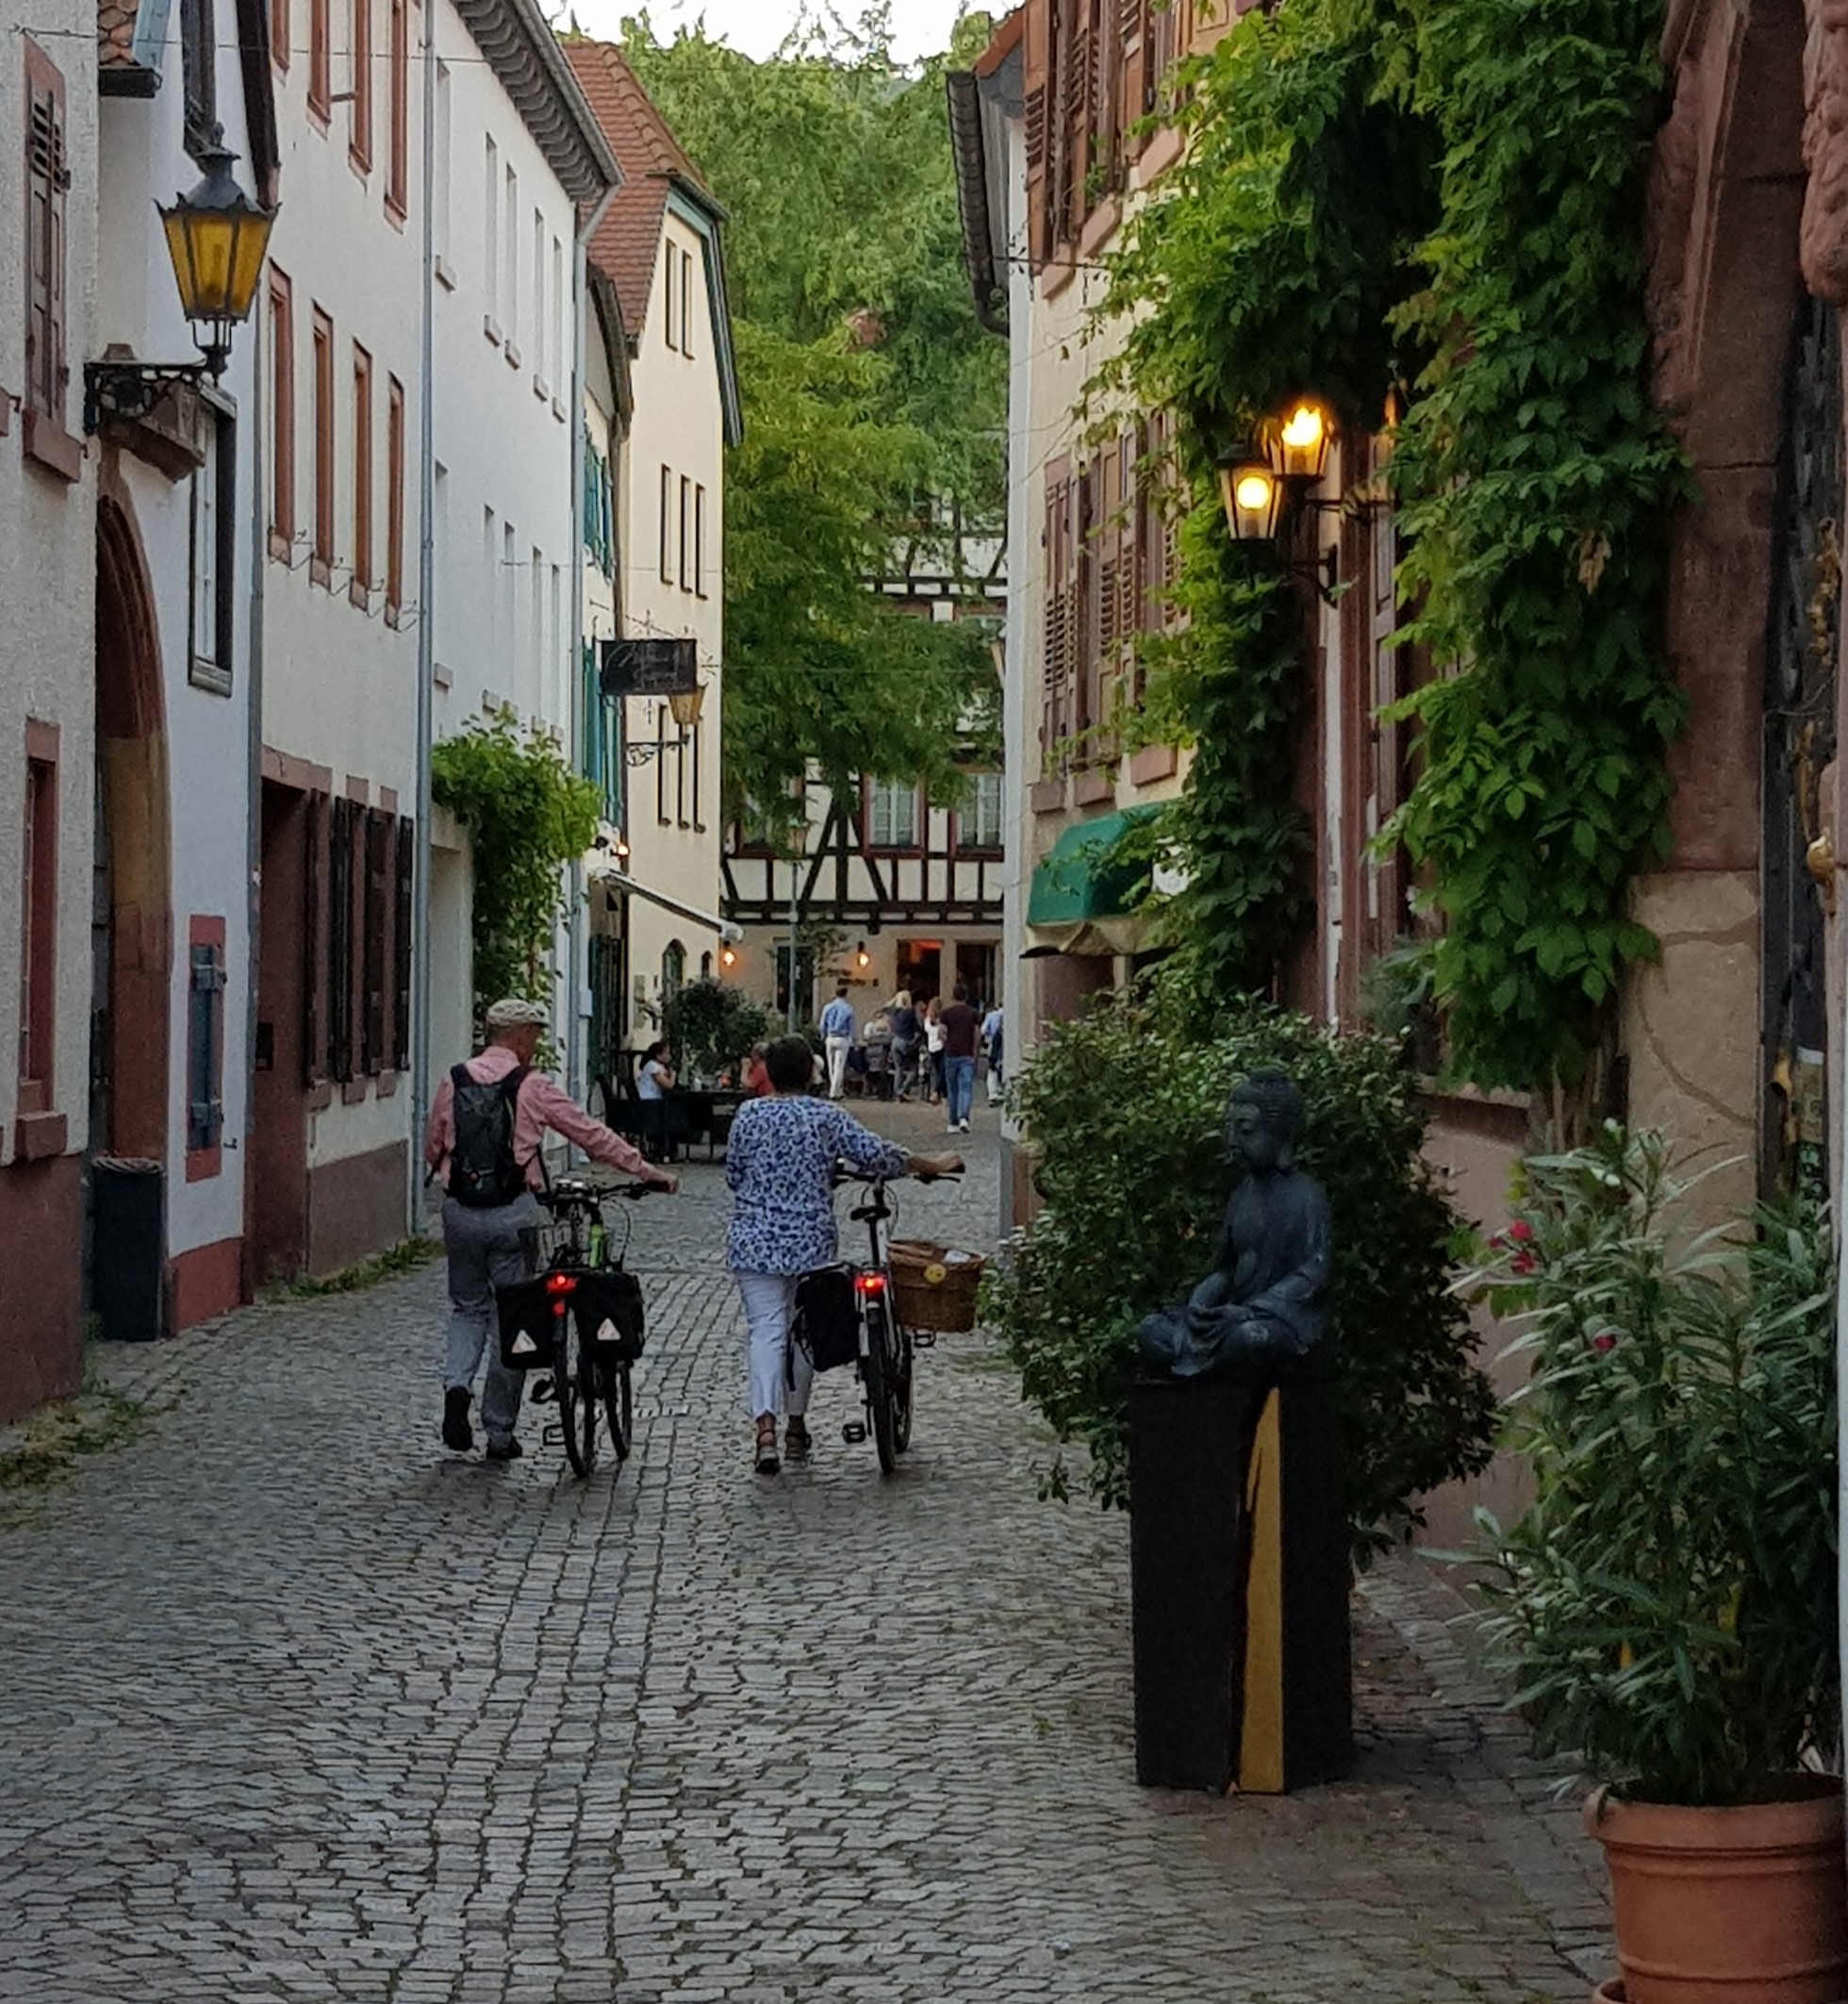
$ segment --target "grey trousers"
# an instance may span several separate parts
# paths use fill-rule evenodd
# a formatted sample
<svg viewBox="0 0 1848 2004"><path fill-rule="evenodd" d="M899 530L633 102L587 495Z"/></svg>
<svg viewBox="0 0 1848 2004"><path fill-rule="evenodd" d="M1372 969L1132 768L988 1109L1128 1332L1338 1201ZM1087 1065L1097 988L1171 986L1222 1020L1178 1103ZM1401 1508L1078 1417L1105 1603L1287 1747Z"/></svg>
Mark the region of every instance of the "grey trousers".
<svg viewBox="0 0 1848 2004"><path fill-rule="evenodd" d="M513 1437L523 1389L522 1373L507 1370L500 1361L495 1286L515 1284L528 1276L529 1267L520 1236L521 1229L538 1224L543 1217L536 1199L529 1194L508 1205L475 1210L447 1199L442 1211L452 1312L448 1326L444 1372L446 1387L470 1389L486 1350L487 1366L481 1400L481 1416L489 1445L503 1446Z"/></svg>

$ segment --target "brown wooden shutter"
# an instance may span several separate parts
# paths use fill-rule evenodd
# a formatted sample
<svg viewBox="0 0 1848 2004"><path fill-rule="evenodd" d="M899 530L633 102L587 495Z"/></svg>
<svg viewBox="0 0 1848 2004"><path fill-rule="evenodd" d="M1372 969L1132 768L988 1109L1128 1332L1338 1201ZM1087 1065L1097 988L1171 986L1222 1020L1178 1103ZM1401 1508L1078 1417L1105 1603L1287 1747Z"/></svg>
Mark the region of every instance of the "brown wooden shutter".
<svg viewBox="0 0 1848 2004"><path fill-rule="evenodd" d="M395 829L395 816L374 808L364 816L362 853L364 865L361 1071L371 1076L385 1068L387 1052L388 915L390 909L390 872L388 843Z"/></svg>
<svg viewBox="0 0 1848 2004"><path fill-rule="evenodd" d="M416 867L415 822L407 817L398 820L396 835L394 920L392 963L394 998L392 1037L392 1068L402 1073L409 1068L411 1035L413 948L413 901Z"/></svg>
<svg viewBox="0 0 1848 2004"><path fill-rule="evenodd" d="M1050 8L1055 0L1027 0L1024 45L1026 191L1029 259L1035 272L1043 266L1050 251L1051 236L1048 193L1048 158L1053 79L1050 75Z"/></svg>
<svg viewBox="0 0 1848 2004"><path fill-rule="evenodd" d="M28 38L24 43L27 96L26 154L26 308L25 400L27 407L63 423L68 371L66 360L66 202L71 180L67 148L64 84L59 71Z"/></svg>
<svg viewBox="0 0 1848 2004"><path fill-rule="evenodd" d="M1099 720L1099 693L1102 665L1104 490L1105 458L1100 455L1085 470L1079 491L1078 583L1081 637L1076 665L1073 732L1086 731Z"/></svg>
<svg viewBox="0 0 1848 2004"><path fill-rule="evenodd" d="M1126 158L1139 157L1143 143L1136 129L1147 111L1147 75L1151 49L1150 0L1117 0L1120 61L1118 75L1118 118Z"/></svg>
<svg viewBox="0 0 1848 2004"><path fill-rule="evenodd" d="M355 816L354 804L344 796L336 796L331 803L329 854L329 1013L332 1076L344 1082L353 1079L355 1068L354 1002L355 958L353 939Z"/></svg>
<svg viewBox="0 0 1848 2004"><path fill-rule="evenodd" d="M328 973L325 867L329 850L330 801L324 793L309 795L305 850L304 908L302 936L303 1052L303 1084L309 1088L323 1083L330 1075L328 1046Z"/></svg>

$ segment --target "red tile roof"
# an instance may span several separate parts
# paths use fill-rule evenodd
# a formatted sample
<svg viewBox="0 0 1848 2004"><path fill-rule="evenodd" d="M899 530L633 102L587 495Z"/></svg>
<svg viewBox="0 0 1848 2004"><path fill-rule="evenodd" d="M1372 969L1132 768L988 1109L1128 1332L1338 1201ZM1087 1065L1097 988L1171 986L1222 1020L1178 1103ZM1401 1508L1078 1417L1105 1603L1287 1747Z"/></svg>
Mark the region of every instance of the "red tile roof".
<svg viewBox="0 0 1848 2004"><path fill-rule="evenodd" d="M138 13L136 0L99 0L98 10L99 60L103 68L135 68L133 43Z"/></svg>
<svg viewBox="0 0 1848 2004"><path fill-rule="evenodd" d="M644 326L669 189L676 184L718 217L723 214L689 158L616 46L572 37L562 43L569 63L623 174L623 184L614 194L589 248L590 259L615 286L626 334L634 341Z"/></svg>

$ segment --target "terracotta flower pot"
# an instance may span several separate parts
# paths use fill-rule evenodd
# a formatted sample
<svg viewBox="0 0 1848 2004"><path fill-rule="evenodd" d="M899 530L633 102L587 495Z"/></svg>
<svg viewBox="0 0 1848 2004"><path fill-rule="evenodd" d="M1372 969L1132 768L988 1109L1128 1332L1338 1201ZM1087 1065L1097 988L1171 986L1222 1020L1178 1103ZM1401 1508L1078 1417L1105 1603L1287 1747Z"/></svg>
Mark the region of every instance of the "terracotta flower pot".
<svg viewBox="0 0 1848 2004"><path fill-rule="evenodd" d="M1611 1879L1621 1985L1605 1987L1633 2004L1833 2004L1848 1996L1848 1863L1844 1863L1843 1786L1838 1778L1792 1778L1790 1799L1724 1808L1686 1808L1621 1800L1600 1790L1586 1802L1586 1828L1604 1845Z"/></svg>

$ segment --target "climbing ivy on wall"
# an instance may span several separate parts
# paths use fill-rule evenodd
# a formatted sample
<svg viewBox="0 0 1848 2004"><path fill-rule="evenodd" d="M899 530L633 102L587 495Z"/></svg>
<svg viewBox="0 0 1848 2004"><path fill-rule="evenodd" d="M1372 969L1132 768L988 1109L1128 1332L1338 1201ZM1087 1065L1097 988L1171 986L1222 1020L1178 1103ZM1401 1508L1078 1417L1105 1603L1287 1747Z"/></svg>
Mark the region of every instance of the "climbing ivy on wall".
<svg viewBox="0 0 1848 2004"><path fill-rule="evenodd" d="M562 867L586 853L597 837L600 801L596 787L572 771L550 736L536 728L521 734L513 711L505 708L436 745L432 754L432 797L454 815L470 837L473 869L473 986L478 1008L510 994L549 1002L555 928L568 910Z"/></svg>
<svg viewBox="0 0 1848 2004"><path fill-rule="evenodd" d="M1154 648L1151 715L1178 720L1197 752L1170 830L1192 871L1171 916L1204 984L1265 986L1309 908L1302 827L1292 796L1303 679L1298 588L1227 539L1211 470L1295 393L1316 391L1345 425L1378 429L1390 390L1410 392L1391 470L1410 549L1399 585L1415 616L1406 634L1446 668L1405 705L1416 733L1420 776L1389 838L1405 841L1446 925L1435 970L1457 1070L1482 1083L1530 1086L1579 1078L1623 968L1654 949L1628 913L1629 874L1664 839L1665 750L1681 710L1659 656L1665 521L1683 489L1679 455L1647 396L1642 187L1657 98L1655 0L1292 0L1274 14L1254 11L1180 78L1186 157L1126 232L1100 314L1130 328L1093 392L1174 411L1190 501L1175 597L1184 628Z"/></svg>

